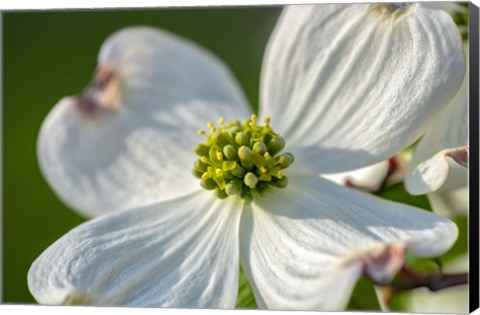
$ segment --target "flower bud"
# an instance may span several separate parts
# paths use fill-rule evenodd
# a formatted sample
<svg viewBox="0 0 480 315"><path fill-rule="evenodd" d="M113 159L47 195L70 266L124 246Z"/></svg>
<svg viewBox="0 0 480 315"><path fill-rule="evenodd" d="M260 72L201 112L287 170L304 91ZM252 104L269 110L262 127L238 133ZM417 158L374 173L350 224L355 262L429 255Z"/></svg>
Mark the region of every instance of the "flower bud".
<svg viewBox="0 0 480 315"><path fill-rule="evenodd" d="M230 145L226 145L223 149L223 152L225 156L228 160L232 161L236 160L237 156L237 151L234 146Z"/></svg>
<svg viewBox="0 0 480 315"><path fill-rule="evenodd" d="M274 137L268 144L268 150L272 156L279 152L284 148L285 144L285 140L281 137Z"/></svg>
<svg viewBox="0 0 480 315"><path fill-rule="evenodd" d="M249 136L245 133L241 132L237 134L235 138L235 142L240 146L248 146L250 141Z"/></svg>
<svg viewBox="0 0 480 315"><path fill-rule="evenodd" d="M245 185L252 189L254 189L255 188L257 183L258 183L258 178L252 173L250 172L245 175L244 180Z"/></svg>
<svg viewBox="0 0 480 315"><path fill-rule="evenodd" d="M197 145L196 145L194 150L197 155L202 156L207 156L209 153L209 147L203 144L199 144Z"/></svg>
<svg viewBox="0 0 480 315"><path fill-rule="evenodd" d="M256 142L253 147L253 151L261 155L263 155L266 151L267 153L267 147L264 142L259 141L261 142Z"/></svg>

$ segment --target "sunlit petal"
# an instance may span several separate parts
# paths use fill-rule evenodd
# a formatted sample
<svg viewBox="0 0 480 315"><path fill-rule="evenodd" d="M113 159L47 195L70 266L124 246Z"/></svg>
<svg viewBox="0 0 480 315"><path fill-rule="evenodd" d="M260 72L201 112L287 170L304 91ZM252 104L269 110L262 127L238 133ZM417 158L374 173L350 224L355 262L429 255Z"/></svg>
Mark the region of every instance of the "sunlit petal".
<svg viewBox="0 0 480 315"><path fill-rule="evenodd" d="M409 165L409 169L405 184L408 191L413 194L422 194L437 190L446 185L445 189L459 188L465 185L465 181L468 175L469 140L468 133L468 70L461 88L455 97L450 103L435 119L430 125L428 130L416 147ZM451 174L452 170L458 174Z"/></svg>
<svg viewBox="0 0 480 315"><path fill-rule="evenodd" d="M287 150L293 151L299 164L307 168L306 172L313 170L323 173L341 172L367 166L388 158L407 146L422 134L429 119L448 104L459 88L464 74L464 59L459 32L451 18L446 12L428 9L419 4L408 5L398 4L358 4L302 5L286 7L268 45L262 71L261 102L261 116L270 116L274 127L288 139Z"/></svg>
<svg viewBox="0 0 480 315"><path fill-rule="evenodd" d="M453 189L444 191L438 191L427 194L427 196L431 206L433 212L448 217L454 217L458 215L464 215L468 214L469 206L469 188L466 183L465 186L457 189Z"/></svg>
<svg viewBox="0 0 480 315"><path fill-rule="evenodd" d="M389 161L382 161L382 162L369 166L351 171L346 172L322 175L325 178L337 184L361 189L365 189L369 191L375 191L379 189L382 182L386 179L389 169Z"/></svg>
<svg viewBox="0 0 480 315"><path fill-rule="evenodd" d="M53 109L43 124L38 141L38 155L41 168L48 181L62 200L89 217L121 209L126 209L188 194L198 188L198 182L190 175L195 156L194 145L204 140L198 135L198 129L205 129L207 121L224 117L228 119L241 119L249 116L248 106L233 77L221 61L195 44L163 31L146 28L130 28L118 32L109 37L101 48L97 70L93 83L88 86L81 95L62 99Z"/></svg>
<svg viewBox="0 0 480 315"><path fill-rule="evenodd" d="M276 309L298 309L338 310L345 306L356 279L364 272L377 280L386 281L392 277L403 261L403 247L420 257L440 255L450 248L457 236L457 228L451 221L428 212L409 206L384 200L358 191L345 188L320 178L292 177L288 189L272 198L257 199L249 209L245 209L241 224L241 262L249 277L254 288L259 306Z"/></svg>
<svg viewBox="0 0 480 315"><path fill-rule="evenodd" d="M147 307L231 308L235 305L238 281L238 228L240 219L241 207L235 200L221 201L208 192L201 192L146 207L103 216L79 226L65 235L45 251L33 264L28 275L29 289L38 302L44 304L78 304Z"/></svg>

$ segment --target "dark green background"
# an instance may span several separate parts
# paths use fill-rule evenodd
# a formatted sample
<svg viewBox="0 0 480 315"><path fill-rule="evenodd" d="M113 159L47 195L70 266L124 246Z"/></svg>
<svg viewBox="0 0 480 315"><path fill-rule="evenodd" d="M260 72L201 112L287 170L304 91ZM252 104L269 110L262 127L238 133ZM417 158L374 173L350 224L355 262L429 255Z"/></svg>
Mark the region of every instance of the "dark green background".
<svg viewBox="0 0 480 315"><path fill-rule="evenodd" d="M228 64L244 89L248 98L255 107L258 103L259 76L264 48L280 12L281 7L253 7L241 8L173 9L122 11L38 12L8 13L3 16L4 35L3 39L4 89L3 128L3 185L3 272L4 278L3 301L7 303L17 302L30 303L34 301L27 288L26 275L30 265L41 252L62 235L75 226L83 222L82 218L71 211L58 200L41 175L36 158L36 138L43 119L61 97L78 93L90 79L95 68L98 50L105 38L112 33L122 28L137 25L147 25L160 27L193 40L216 54Z"/></svg>

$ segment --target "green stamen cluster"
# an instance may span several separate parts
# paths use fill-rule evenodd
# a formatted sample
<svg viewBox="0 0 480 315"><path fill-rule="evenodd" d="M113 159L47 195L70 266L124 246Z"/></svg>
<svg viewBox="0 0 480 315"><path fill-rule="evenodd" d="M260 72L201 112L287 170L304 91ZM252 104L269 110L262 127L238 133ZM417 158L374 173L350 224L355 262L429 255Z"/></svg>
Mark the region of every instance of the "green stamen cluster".
<svg viewBox="0 0 480 315"><path fill-rule="evenodd" d="M212 190L218 198L223 199L232 195L237 195L250 202L253 197L252 193L256 192L261 195L265 195L272 187L283 188L287 186L288 180L283 171L293 163L295 157L290 153L279 154L285 145L285 140L270 128L270 119L266 118L264 125L257 125L257 117L253 114L250 120L246 120L242 123L238 121L231 122L225 125L224 118L220 119L218 129L212 122L208 122L209 134L202 130L198 133L207 136L206 143L195 146L195 152L200 158L194 162L193 174L201 180L200 185L207 190Z"/></svg>

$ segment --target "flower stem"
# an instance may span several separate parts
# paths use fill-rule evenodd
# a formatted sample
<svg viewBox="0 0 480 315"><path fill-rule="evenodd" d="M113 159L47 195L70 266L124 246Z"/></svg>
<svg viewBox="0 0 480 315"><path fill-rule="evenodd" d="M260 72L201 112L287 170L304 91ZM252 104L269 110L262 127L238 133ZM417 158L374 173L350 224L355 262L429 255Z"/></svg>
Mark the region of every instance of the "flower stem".
<svg viewBox="0 0 480 315"><path fill-rule="evenodd" d="M432 291L438 291L447 288L468 283L468 272L462 273L450 273L437 272L421 273L413 270L407 267L404 267L399 271L398 276L387 286L396 291L403 291L421 287L425 287Z"/></svg>

